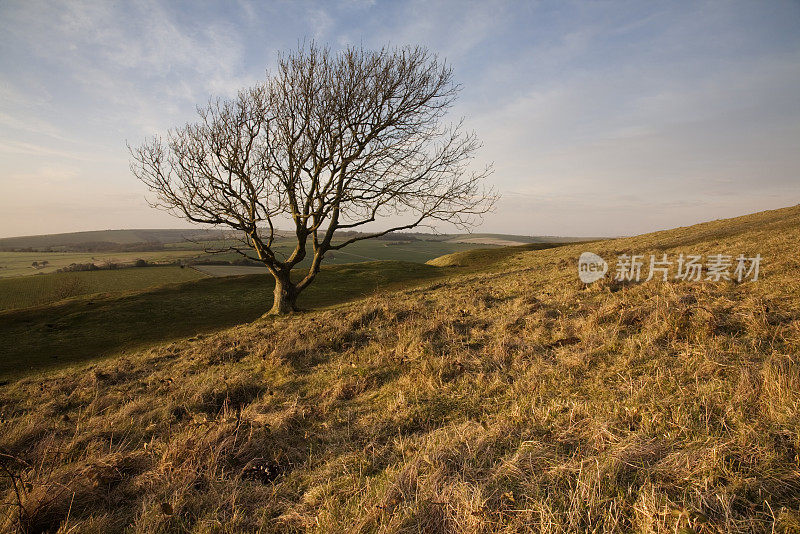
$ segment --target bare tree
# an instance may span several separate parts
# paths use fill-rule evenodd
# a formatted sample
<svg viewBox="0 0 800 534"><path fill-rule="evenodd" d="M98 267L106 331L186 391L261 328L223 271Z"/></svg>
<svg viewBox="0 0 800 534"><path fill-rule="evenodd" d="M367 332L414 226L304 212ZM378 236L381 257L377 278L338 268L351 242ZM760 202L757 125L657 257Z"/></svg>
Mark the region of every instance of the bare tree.
<svg viewBox="0 0 800 534"><path fill-rule="evenodd" d="M227 226L241 232L242 245L230 249L264 264L276 281L271 313L282 314L296 309L296 297L315 280L326 252L339 250L355 242L397 231L445 221L465 228L492 207L496 196L481 185L491 168L473 171L469 167L479 143L474 133L464 132L461 123L444 123L445 114L454 102L460 87L453 83L452 69L424 48L367 50L351 47L337 54L313 44L281 57L275 72L262 83L240 92L235 100L215 100L198 110L200 121L169 131L165 140L157 137L131 150L133 173L156 194L154 205L195 223ZM274 250L280 224L289 226L296 246L289 256L282 256ZM351 232L388 216L396 222L379 231ZM310 254L310 267L293 280L292 270ZM334 238L339 230L348 231L346 238Z"/></svg>

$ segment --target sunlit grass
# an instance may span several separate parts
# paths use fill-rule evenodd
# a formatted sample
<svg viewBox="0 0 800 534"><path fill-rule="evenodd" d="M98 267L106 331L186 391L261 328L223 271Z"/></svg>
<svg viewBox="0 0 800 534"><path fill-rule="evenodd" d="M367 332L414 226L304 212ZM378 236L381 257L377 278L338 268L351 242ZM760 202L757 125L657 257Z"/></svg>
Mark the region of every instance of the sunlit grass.
<svg viewBox="0 0 800 534"><path fill-rule="evenodd" d="M18 381L0 388L4 422L0 441L6 466L19 477L24 513L20 516L8 478L4 480L7 526L21 517L28 527L68 531L197 532L273 531L278 532L794 532L800 524L800 267L795 255L800 236L800 209L794 208L640 237L544 250L499 250L497 262L483 252L441 262L449 276L297 316L264 319L211 335L182 340L86 367ZM621 252L762 253L762 277L757 283L598 283L586 287L577 280L576 261L586 248L609 258Z"/></svg>

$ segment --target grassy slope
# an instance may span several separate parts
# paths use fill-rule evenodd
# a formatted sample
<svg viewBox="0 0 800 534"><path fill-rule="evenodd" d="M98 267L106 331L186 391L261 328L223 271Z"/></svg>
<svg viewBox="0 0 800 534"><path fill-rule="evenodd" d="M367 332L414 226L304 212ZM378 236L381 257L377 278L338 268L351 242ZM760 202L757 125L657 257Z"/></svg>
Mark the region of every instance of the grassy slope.
<svg viewBox="0 0 800 534"><path fill-rule="evenodd" d="M581 531L710 532L794 531L800 514L800 265L794 256L800 237L800 209L793 208L633 238L535 251L515 247L484 273L468 263L470 253L458 259L449 279L293 317L263 320L198 339L181 341L101 363L82 372L62 371L13 383L0 389L5 421L0 440L6 466L22 476L23 519L32 527L62 526L71 532L128 529L134 532L216 531L409 532ZM608 258L620 252L762 253L762 279L754 284L649 282L627 286L603 280L585 289L576 278L576 258L587 247ZM272 482L261 483L263 469L281 472ZM15 501L5 478L5 502ZM18 516L9 508L9 529Z"/></svg>
<svg viewBox="0 0 800 534"><path fill-rule="evenodd" d="M489 242L493 240L516 242L521 244L530 243L562 243L584 241L595 240L599 238L552 236L530 236L499 234L477 233L473 234L462 234L451 237L448 237L448 242L461 243L469 243L470 241L478 243L483 242Z"/></svg>
<svg viewBox="0 0 800 534"><path fill-rule="evenodd" d="M218 280L199 280L200 272L171 266L54 274L0 280L0 378L20 375L35 370L57 367L131 350L150 344L217 330L256 319L269 308L272 297L272 281L263 275L240 276ZM300 305L311 308L323 307L361 296L388 286L411 283L449 275L449 271L409 262L385 261L327 266L318 281L301 296ZM470 269L486 269L520 247L503 249L470 249ZM553 247L557 244L530 244L519 248L527 250ZM441 257L445 260L461 257L461 252ZM198 280L187 283L167 283L171 280ZM454 265L451 260L440 265ZM430 265L441 266L434 260Z"/></svg>
<svg viewBox="0 0 800 534"><path fill-rule="evenodd" d="M98 293L120 292L141 290L160 285L195 280L205 277L202 273L193 269L183 268L176 266L150 266L150 267L48 274L39 276L29 276L14 278L0 278L0 310L4 310L49 304L67 298Z"/></svg>

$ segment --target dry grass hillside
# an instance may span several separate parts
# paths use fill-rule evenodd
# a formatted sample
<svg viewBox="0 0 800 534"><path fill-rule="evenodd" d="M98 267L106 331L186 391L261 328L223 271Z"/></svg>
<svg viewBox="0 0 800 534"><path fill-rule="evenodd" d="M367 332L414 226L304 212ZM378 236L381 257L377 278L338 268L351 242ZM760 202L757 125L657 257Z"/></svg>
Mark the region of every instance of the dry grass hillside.
<svg viewBox="0 0 800 534"><path fill-rule="evenodd" d="M0 387L4 530L73 532L602 532L797 532L800 527L800 328L800 208L796 207L636 237L542 250L511 249L462 253L433 262L450 274L432 284L286 318L264 319L206 337L189 339L94 365L23 379ZM762 254L761 279L756 282L598 282L587 287L577 281L576 262L586 248L610 259L620 253Z"/></svg>

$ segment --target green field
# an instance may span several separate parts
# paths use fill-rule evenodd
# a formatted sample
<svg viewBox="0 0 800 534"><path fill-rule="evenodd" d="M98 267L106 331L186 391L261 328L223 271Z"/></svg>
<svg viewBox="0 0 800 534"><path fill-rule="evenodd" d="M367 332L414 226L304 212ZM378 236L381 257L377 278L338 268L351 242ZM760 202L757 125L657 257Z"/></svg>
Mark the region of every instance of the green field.
<svg viewBox="0 0 800 534"><path fill-rule="evenodd" d="M52 273L71 264L80 264L93 263L99 266L107 263L126 264L133 264L138 258L153 263L168 263L183 259L193 258L202 254L201 250L161 250L148 252L107 252L82 253L74 252L0 252L0 278ZM31 263L47 261L47 266L43 268L34 268Z"/></svg>
<svg viewBox="0 0 800 534"><path fill-rule="evenodd" d="M354 243L339 251L331 251L325 255L325 264L344 264L368 261L382 261L386 260L416 262L423 263L431 259L444 255L477 248L493 247L489 244L461 243L431 240L432 241L399 241L365 240ZM292 241L285 240L277 240L273 248L280 257L288 257L294 249ZM205 254L200 258L212 260L233 261L243 257L235 252L227 252L218 254ZM223 248L234 243L213 242L204 245L210 248L215 247ZM300 264L300 268L310 264L311 251L309 247L309 257ZM174 244L169 247L175 247L175 251L188 244Z"/></svg>
<svg viewBox="0 0 800 534"><path fill-rule="evenodd" d="M267 268L260 266L221 265L196 265L191 268L194 269L204 274L217 277L238 276L243 275L264 274L268 274Z"/></svg>
<svg viewBox="0 0 800 534"><path fill-rule="evenodd" d="M180 260L205 261L234 261L244 259L241 255L235 252L228 252L212 254L203 249L222 249L237 244L232 241L214 241L198 243L187 242L167 244L163 250L143 252L0 252L0 278L52 273L71 264L93 263L99 266L108 263L130 265L140 258L152 263L168 263ZM343 250L327 253L325 260L325 264L343 264L370 261L392 260L424 263L430 259L455 252L492 245L433 241L421 241L399 242L376 240L367 240L352 244ZM293 246L289 240L278 240L275 246L276 253L287 257L292 252ZM40 262L47 261L47 267L37 268L32 266L33 262ZM299 265L300 269L310 264L310 258Z"/></svg>
<svg viewBox="0 0 800 534"><path fill-rule="evenodd" d="M150 266L150 267L59 273L54 273L38 276L28 276L0 279L0 310L5 310L47 304L74 297L99 293L115 293L141 290L164 284L194 280L205 277L202 273L193 269L174 266Z"/></svg>

